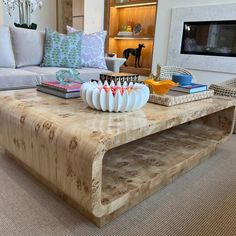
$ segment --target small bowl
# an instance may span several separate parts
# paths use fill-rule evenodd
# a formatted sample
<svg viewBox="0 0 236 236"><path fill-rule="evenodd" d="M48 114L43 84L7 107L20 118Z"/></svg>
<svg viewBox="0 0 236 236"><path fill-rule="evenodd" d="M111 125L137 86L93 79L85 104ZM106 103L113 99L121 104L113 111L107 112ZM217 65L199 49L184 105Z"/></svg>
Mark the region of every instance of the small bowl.
<svg viewBox="0 0 236 236"><path fill-rule="evenodd" d="M192 77L191 75L183 74L173 74L172 79L173 82L178 83L182 86L191 84L192 82Z"/></svg>
<svg viewBox="0 0 236 236"><path fill-rule="evenodd" d="M174 87L178 86L178 83L174 83L172 80L165 80L159 81L155 81L151 79L146 79L148 80L144 80L144 83L148 85L149 85L150 92L156 94L163 95L169 91L172 87Z"/></svg>

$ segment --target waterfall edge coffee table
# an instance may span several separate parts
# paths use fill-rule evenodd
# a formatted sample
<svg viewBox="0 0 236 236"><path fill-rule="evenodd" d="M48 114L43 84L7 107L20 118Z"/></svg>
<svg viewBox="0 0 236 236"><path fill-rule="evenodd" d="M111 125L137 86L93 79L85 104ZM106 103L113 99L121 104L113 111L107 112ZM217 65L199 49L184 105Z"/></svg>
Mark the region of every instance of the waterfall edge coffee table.
<svg viewBox="0 0 236 236"><path fill-rule="evenodd" d="M173 107L166 107L148 103L139 111L127 113L112 113L95 111L87 107L80 98L67 100L38 92L34 88L25 90L5 91L0 92L0 144L10 156L22 164L28 170L70 204L75 207L86 217L100 227L109 222L166 185L172 182L180 175L191 169L212 154L220 143L224 142L231 135L233 126L235 107L231 99L216 97L184 104Z"/></svg>

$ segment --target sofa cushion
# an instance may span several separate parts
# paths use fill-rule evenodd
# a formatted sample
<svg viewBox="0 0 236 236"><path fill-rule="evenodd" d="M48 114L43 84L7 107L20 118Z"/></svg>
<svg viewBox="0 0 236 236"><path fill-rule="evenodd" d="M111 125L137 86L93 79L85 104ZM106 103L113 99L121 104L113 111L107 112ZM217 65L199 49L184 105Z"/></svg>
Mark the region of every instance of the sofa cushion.
<svg viewBox="0 0 236 236"><path fill-rule="evenodd" d="M56 79L56 72L62 69L66 69L67 68L49 67L39 67L36 66L32 67L25 67L21 69L28 71L33 72L39 75L40 79L41 82L46 81L55 81ZM108 73L111 71L101 69L89 68L80 68L82 69L78 69L78 71L80 74L80 78L85 82L87 82L91 80L98 80L101 73Z"/></svg>
<svg viewBox="0 0 236 236"><path fill-rule="evenodd" d="M95 32L97 33L87 34L83 34L82 40L81 57L81 63L82 67L97 68L103 69L107 69L107 68L104 55L105 45L105 41L107 33L106 31ZM69 26L67 26L67 32L70 33L77 32L79 31L74 28Z"/></svg>
<svg viewBox="0 0 236 236"><path fill-rule="evenodd" d="M38 75L32 72L27 71L19 69L4 68L0 68L0 90L6 90L23 88L27 88L34 87L38 84L40 80Z"/></svg>
<svg viewBox="0 0 236 236"><path fill-rule="evenodd" d="M10 28L12 36L13 49L15 54L16 66L18 67L29 66L38 65L42 62L43 54L44 37L44 33L39 31L20 28L14 27Z"/></svg>
<svg viewBox="0 0 236 236"><path fill-rule="evenodd" d="M15 60L12 45L10 32L9 27L5 26L0 26L0 67L11 68L15 68Z"/></svg>
<svg viewBox="0 0 236 236"><path fill-rule="evenodd" d="M64 35L54 31L48 28L46 28L46 32L44 50L44 57L43 61L42 66L47 67L56 67L77 68L81 68L81 48L82 36L82 32L79 32L68 35Z"/></svg>

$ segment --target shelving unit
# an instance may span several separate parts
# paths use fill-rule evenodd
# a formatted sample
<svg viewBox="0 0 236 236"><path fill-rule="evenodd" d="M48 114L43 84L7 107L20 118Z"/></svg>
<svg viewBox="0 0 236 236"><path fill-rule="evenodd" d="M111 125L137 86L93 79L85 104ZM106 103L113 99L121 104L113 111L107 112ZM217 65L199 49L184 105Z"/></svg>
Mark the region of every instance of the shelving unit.
<svg viewBox="0 0 236 236"><path fill-rule="evenodd" d="M108 31L108 35L106 45L106 53L116 53L118 57L123 57L123 51L127 48L137 48L139 43L144 44L145 48L142 49L142 53L140 61L141 68L134 67L135 61L135 57L131 55L130 56L127 62L128 66L127 67L123 66L121 68L121 72L135 73L148 76L151 72L152 62L153 46L154 42L155 28L157 9L157 1L152 0L150 1L130 0L129 2L121 3L117 3L118 1L113 0L105 1L105 11L106 13L104 23L104 28ZM118 36L118 32L120 31L122 27L128 24L128 22L132 22L134 24L138 23L142 25L142 31L138 35L128 36Z"/></svg>

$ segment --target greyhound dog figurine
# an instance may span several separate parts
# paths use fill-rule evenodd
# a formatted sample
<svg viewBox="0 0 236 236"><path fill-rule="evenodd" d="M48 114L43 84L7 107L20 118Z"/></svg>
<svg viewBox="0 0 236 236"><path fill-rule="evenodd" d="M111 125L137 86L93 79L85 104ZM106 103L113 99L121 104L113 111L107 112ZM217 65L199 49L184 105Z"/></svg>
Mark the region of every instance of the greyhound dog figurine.
<svg viewBox="0 0 236 236"><path fill-rule="evenodd" d="M123 53L124 57L128 60L130 54L134 56L135 56L135 67L137 67L137 61L138 63L138 67L142 67L140 65L140 60L142 48L145 48L145 45L144 44L140 44L139 43L138 48L134 49L136 48L128 48L123 51ZM123 64L126 66L128 66L126 62Z"/></svg>

